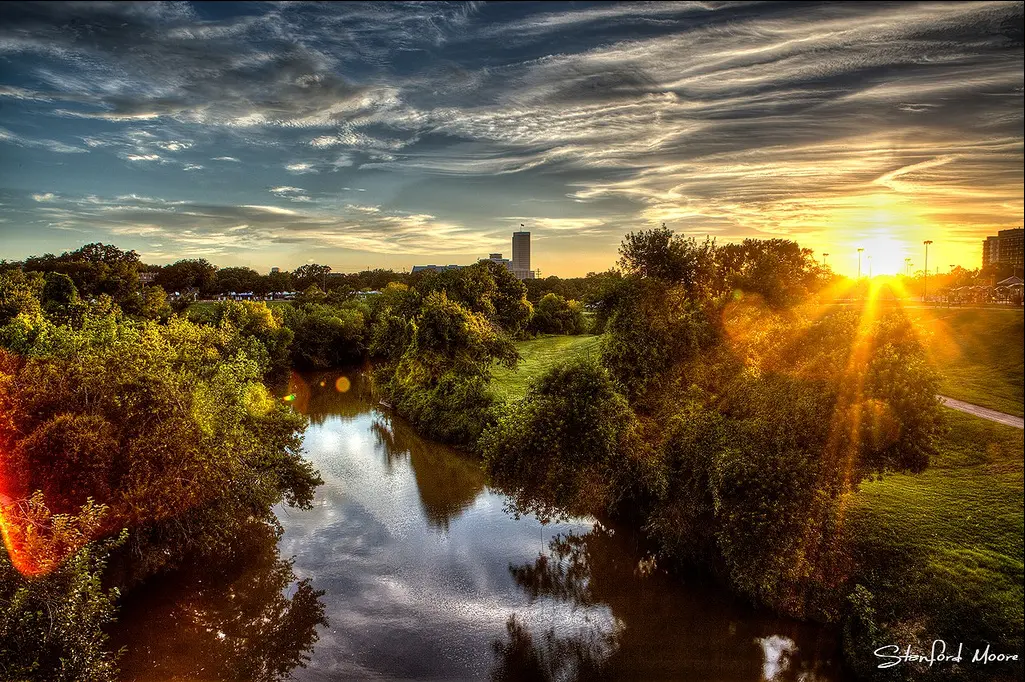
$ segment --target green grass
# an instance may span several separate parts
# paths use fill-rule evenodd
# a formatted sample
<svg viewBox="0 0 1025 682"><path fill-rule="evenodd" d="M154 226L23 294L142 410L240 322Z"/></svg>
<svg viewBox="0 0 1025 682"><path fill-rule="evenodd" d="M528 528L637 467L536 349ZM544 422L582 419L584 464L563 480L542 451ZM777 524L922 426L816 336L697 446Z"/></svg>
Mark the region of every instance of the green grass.
<svg viewBox="0 0 1025 682"><path fill-rule="evenodd" d="M1025 377L1025 363L1023 359L1023 314L1022 310L976 309L915 308L906 310L909 315L916 318L931 333L927 341L927 349L942 377L941 392L951 397L1019 416L1025 415L1025 400L1023 396L1023 381Z"/></svg>
<svg viewBox="0 0 1025 682"><path fill-rule="evenodd" d="M940 450L924 473L913 475L891 475L880 481L863 484L849 511L849 530L862 565L858 579L876 596L880 620L895 632L916 631L925 639L954 637L956 642L987 637L1001 651L1021 645L1023 624L1023 431L945 409L947 432L940 440Z"/></svg>
<svg viewBox="0 0 1025 682"><path fill-rule="evenodd" d="M581 335L579 336L548 336L515 343L522 359L515 369L496 367L493 372L492 386L497 396L504 399L511 400L522 398L526 393L527 386L532 379L546 370L557 362L581 356L597 355L599 336Z"/></svg>

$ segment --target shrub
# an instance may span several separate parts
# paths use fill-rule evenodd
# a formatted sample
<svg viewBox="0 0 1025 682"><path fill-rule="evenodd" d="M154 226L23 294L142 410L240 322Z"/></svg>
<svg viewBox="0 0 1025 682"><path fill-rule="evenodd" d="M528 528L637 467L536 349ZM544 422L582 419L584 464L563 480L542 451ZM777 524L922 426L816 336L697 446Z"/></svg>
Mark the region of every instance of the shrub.
<svg viewBox="0 0 1025 682"><path fill-rule="evenodd" d="M551 368L529 387L525 399L510 405L494 427L484 433L479 444L486 469L495 483L517 497L523 509L547 515L557 508L609 511L632 493L634 483L639 480L643 454L636 418L608 372L593 361L581 358Z"/></svg>

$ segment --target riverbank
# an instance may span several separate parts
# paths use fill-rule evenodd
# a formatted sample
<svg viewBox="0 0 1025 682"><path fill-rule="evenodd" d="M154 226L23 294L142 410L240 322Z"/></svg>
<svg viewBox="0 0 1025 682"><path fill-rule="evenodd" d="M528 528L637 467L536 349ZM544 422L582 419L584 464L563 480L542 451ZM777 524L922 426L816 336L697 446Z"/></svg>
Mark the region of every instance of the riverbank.
<svg viewBox="0 0 1025 682"><path fill-rule="evenodd" d="M905 644L920 645L919 639L944 638L948 641L986 641L1003 650L1017 651L1022 648L1023 495L1022 431L947 409L943 411L945 428L929 467L919 475L888 475L881 480L864 483L849 501L847 535L858 564L852 583L860 583L872 594L880 631L910 640ZM596 350L597 337L547 337L517 344L523 358L511 383L509 369L495 376L504 396L519 397L530 381L558 361ZM997 343L974 318L970 329L947 335L975 347L988 343L992 349ZM870 649L846 652L856 667L874 664Z"/></svg>

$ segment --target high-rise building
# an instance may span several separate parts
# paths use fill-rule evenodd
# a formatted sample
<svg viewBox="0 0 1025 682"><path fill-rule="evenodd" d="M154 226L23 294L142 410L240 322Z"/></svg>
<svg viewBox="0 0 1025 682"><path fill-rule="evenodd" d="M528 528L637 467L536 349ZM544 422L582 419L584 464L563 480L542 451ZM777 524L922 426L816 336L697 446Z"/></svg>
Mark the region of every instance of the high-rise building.
<svg viewBox="0 0 1025 682"><path fill-rule="evenodd" d="M1011 264L1016 268L1022 268L1025 263L1025 229L1021 228L998 231L999 243L999 249L998 262Z"/></svg>
<svg viewBox="0 0 1025 682"><path fill-rule="evenodd" d="M534 273L530 267L530 232L526 231L518 231L513 233L512 238L512 270L515 276L519 279L534 279Z"/></svg>
<svg viewBox="0 0 1025 682"><path fill-rule="evenodd" d="M990 236L983 242L983 256L982 263L983 267L998 263L1010 264L1015 268L1022 268L1025 261L1025 229L1021 228L1006 230L1000 230L996 236Z"/></svg>

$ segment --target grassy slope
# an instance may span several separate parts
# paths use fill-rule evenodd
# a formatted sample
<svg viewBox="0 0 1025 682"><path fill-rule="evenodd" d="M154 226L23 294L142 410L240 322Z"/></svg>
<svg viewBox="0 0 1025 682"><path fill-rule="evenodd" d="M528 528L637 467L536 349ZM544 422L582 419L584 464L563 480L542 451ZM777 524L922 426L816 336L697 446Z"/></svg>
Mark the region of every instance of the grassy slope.
<svg viewBox="0 0 1025 682"><path fill-rule="evenodd" d="M931 358L943 376L941 391L948 396L1019 416L1025 414L1023 395L1023 380L1025 376L1023 356L1023 314L1022 310L934 308L930 309L910 308L907 313L916 318L932 333L928 343Z"/></svg>
<svg viewBox="0 0 1025 682"><path fill-rule="evenodd" d="M1023 431L944 409L948 430L939 443L940 450L924 473L916 475L894 475L863 485L850 510L851 531L865 567L859 579L876 595L880 620L906 635L968 642L989 638L997 649L1007 651L1021 645L1023 622Z"/></svg>
<svg viewBox="0 0 1025 682"><path fill-rule="evenodd" d="M516 343L521 360L515 369L496 368L493 373L492 386L499 397L507 399L519 399L525 395L529 381L557 362L582 355L597 354L599 336L582 335L580 336L548 336Z"/></svg>

